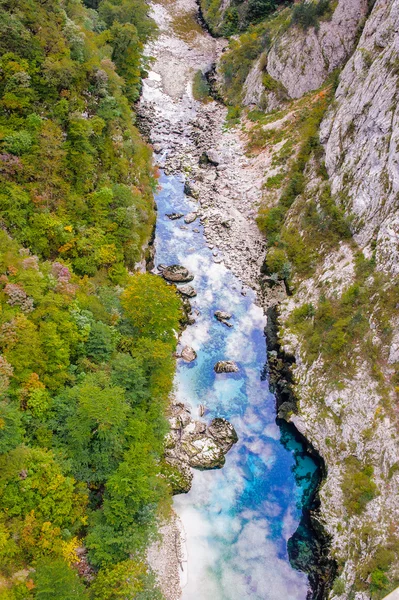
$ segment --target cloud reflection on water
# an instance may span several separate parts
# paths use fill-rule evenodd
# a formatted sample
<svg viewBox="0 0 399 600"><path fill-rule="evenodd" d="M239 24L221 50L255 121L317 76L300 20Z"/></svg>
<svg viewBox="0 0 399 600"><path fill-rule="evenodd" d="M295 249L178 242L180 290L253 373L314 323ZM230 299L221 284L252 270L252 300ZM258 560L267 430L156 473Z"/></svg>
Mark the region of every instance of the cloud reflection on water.
<svg viewBox="0 0 399 600"><path fill-rule="evenodd" d="M190 403L194 411L199 404L206 404L207 410L206 419L221 415L232 421L239 435L239 442L227 456L226 464L223 470L196 472L191 493L175 497L174 505L183 522L187 536L188 560L188 582L183 591L183 600L305 600L307 591L307 577L291 568L287 557L286 542L299 524L300 512L296 505L299 493L292 471L294 459L279 443L280 434L275 422L274 400L268 390L267 382L261 380L261 374L266 358L264 335L265 318L261 309L254 304L252 291L242 297L240 282L221 264L216 264L203 236L193 232L194 227L202 229L197 221L183 230L164 216L169 212L192 212L196 206L183 194L183 185L175 178L162 176L163 190L159 193L156 250L157 263L183 264L196 276L192 284L198 293L191 305L199 310L195 325L188 327L182 335L181 344L192 346L198 353L197 361L189 365L179 361L175 383L177 399ZM213 370L214 363L224 358L236 361L241 369L238 374L216 375ZM214 319L214 310L225 310L232 313L233 328L229 329Z"/></svg>

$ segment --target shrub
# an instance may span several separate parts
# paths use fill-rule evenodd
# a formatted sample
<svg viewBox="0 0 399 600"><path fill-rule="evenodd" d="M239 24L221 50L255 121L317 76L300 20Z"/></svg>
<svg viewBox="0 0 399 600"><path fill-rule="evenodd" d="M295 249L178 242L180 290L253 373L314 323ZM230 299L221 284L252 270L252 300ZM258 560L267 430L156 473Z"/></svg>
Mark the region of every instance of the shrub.
<svg viewBox="0 0 399 600"><path fill-rule="evenodd" d="M310 27L318 27L319 19L327 14L330 10L330 0L306 1L302 0L299 4L295 5L292 14L292 23L306 29Z"/></svg>
<svg viewBox="0 0 399 600"><path fill-rule="evenodd" d="M345 593L345 584L342 578L337 578L334 580L333 589L334 594L339 595L341 595Z"/></svg>
<svg viewBox="0 0 399 600"><path fill-rule="evenodd" d="M210 99L210 90L209 85L205 76L201 70L199 70L194 74L192 93L193 91L193 96L196 100L201 102L205 102Z"/></svg>
<svg viewBox="0 0 399 600"><path fill-rule="evenodd" d="M344 497L344 505L349 515L358 515L362 513L368 502L375 498L378 492L378 488L372 478L374 470L371 465L362 466L360 462L355 457L351 457L346 460L345 469L342 485L342 490Z"/></svg>

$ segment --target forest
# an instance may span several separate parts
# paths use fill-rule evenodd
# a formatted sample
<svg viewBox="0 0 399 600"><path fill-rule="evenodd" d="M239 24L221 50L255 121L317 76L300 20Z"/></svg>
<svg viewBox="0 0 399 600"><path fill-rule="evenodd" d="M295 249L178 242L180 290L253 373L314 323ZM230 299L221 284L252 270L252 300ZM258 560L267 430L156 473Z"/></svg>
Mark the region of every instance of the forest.
<svg viewBox="0 0 399 600"><path fill-rule="evenodd" d="M167 425L165 413L174 373L174 353L182 306L175 290L153 274L134 272L155 224L153 192L158 184L150 151L135 126L134 104L146 66L142 46L156 31L143 0L101 0L84 4L79 0L0 0L0 467L0 599L5 600L51 600L136 598L140 600L162 598L144 561L146 548L155 535L157 518L169 511L172 490L162 472L162 447Z"/></svg>

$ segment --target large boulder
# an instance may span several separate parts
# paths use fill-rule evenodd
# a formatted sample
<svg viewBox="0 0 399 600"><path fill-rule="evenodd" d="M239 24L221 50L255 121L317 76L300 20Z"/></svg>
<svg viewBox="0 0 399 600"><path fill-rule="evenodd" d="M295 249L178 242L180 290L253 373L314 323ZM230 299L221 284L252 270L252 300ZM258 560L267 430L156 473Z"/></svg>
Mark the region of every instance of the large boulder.
<svg viewBox="0 0 399 600"><path fill-rule="evenodd" d="M234 361L228 360L224 361L219 361L215 364L214 369L215 372L220 374L221 373L234 373L239 371L239 369L237 365Z"/></svg>
<svg viewBox="0 0 399 600"><path fill-rule="evenodd" d="M191 298L195 297L197 294L197 293L194 288L190 285L185 285L183 286L177 288L177 289L179 293L186 297Z"/></svg>
<svg viewBox="0 0 399 600"><path fill-rule="evenodd" d="M187 362L192 362L197 358L197 354L193 348L189 346L185 346L187 347L184 347L180 355L183 360Z"/></svg>
<svg viewBox="0 0 399 600"><path fill-rule="evenodd" d="M230 314L224 311L219 310L214 313L215 318L220 322L229 327L232 327L232 324L228 322L231 318Z"/></svg>
<svg viewBox="0 0 399 600"><path fill-rule="evenodd" d="M210 469L221 468L225 462L225 454L222 448L218 445L216 441L207 437L202 437L192 442L189 446L192 455L190 456L189 463L191 467L205 470Z"/></svg>
<svg viewBox="0 0 399 600"><path fill-rule="evenodd" d="M194 222L197 219L198 215L196 212L190 212L192 213L188 213L184 218L184 222L187 224L190 224Z"/></svg>
<svg viewBox="0 0 399 600"><path fill-rule="evenodd" d="M223 418L214 418L208 427L208 432L222 449L224 453L227 453L231 448L238 440L238 437L234 427L230 422Z"/></svg>
<svg viewBox="0 0 399 600"><path fill-rule="evenodd" d="M181 282L183 283L193 281L194 277L184 266L178 265L172 265L165 268L162 272L162 276L168 281L177 283Z"/></svg>
<svg viewBox="0 0 399 600"><path fill-rule="evenodd" d="M165 439L164 448L164 462L172 468L163 469L175 493L180 493L184 491L188 491L191 480L187 474L190 468L207 469L221 468L225 461L225 454L229 451L233 444L237 442L238 438L234 428L226 419L220 418L213 419L208 427L204 421L192 419L190 410L183 403L174 403L171 407L171 412L169 418L170 430Z"/></svg>

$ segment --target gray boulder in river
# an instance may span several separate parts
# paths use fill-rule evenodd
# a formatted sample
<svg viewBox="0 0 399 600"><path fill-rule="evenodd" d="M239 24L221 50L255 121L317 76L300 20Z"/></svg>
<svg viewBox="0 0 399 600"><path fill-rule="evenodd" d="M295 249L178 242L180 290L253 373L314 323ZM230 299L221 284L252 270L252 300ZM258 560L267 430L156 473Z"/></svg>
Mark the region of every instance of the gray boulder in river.
<svg viewBox="0 0 399 600"><path fill-rule="evenodd" d="M182 351L180 356L184 361L188 362L192 362L197 358L197 354L193 348L189 346L185 346Z"/></svg>
<svg viewBox="0 0 399 600"><path fill-rule="evenodd" d="M217 373L231 373L238 372L239 368L235 362L230 360L225 360L227 361L218 361L215 365L213 370Z"/></svg>
<svg viewBox="0 0 399 600"><path fill-rule="evenodd" d="M194 288L190 285L185 285L180 287L179 288L178 286L177 291L184 296L191 298L195 297L197 294L197 293Z"/></svg>
<svg viewBox="0 0 399 600"><path fill-rule="evenodd" d="M181 479L185 481L185 485L180 484L180 491L188 491L191 484L191 479L187 478L188 468L207 469L221 468L225 462L225 455L238 440L237 434L232 424L222 418L214 418L208 426L205 422L193 419L189 408L182 403L174 403L171 407L171 414L169 418L170 429L165 442L165 461L179 471L181 475Z"/></svg>
<svg viewBox="0 0 399 600"><path fill-rule="evenodd" d="M168 281L176 283L183 282L181 283L193 281L194 277L184 266L178 265L172 265L165 268L162 272L162 276Z"/></svg>
<svg viewBox="0 0 399 600"><path fill-rule="evenodd" d="M214 313L215 318L220 322L229 327L232 327L232 324L228 322L231 318L230 314L224 311L219 310Z"/></svg>

